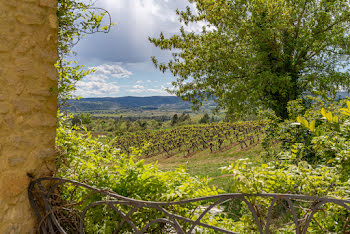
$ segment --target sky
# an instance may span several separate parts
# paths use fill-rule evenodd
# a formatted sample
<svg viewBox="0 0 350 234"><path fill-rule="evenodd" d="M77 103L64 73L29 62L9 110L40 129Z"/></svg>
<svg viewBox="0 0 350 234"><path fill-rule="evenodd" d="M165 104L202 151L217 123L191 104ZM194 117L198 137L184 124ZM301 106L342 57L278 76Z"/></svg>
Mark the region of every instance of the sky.
<svg viewBox="0 0 350 234"><path fill-rule="evenodd" d="M89 68L95 68L96 72L87 76L81 81L77 83L77 90L76 95L84 97L110 97L133 96L142 96L171 95L164 90L171 87L171 82L176 79L169 73L164 74L155 68L150 57L154 56L161 61L167 61L171 58L170 51L161 51L148 41L148 37L158 37L161 31L166 36L170 36L178 32L181 25L175 12L176 9L183 10L190 5L187 0L97 0L95 6L108 10L112 18L112 22L116 24L109 33L97 33L84 37L73 49L77 54L74 59ZM199 30L202 26L192 25L185 30Z"/></svg>

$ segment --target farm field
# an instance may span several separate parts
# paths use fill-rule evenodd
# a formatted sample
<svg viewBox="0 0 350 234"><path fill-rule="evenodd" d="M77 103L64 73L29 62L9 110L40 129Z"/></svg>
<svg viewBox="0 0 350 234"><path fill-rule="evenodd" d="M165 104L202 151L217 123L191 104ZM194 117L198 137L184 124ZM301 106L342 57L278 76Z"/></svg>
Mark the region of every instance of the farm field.
<svg viewBox="0 0 350 234"><path fill-rule="evenodd" d="M227 185L230 178L222 174L220 168L229 165L239 159L247 158L250 159L256 159L262 149L260 141L263 137L265 123L254 121L248 121L244 122L204 124L175 127L170 129L131 133L115 138L113 145L117 148L121 149L124 153L130 154L133 148L139 149L143 148L141 157L145 159L146 163L157 163L161 170L171 171L181 166L185 167L191 175L198 176L209 179L211 185L226 191L230 191Z"/></svg>
<svg viewBox="0 0 350 234"><path fill-rule="evenodd" d="M248 121L247 122L225 123L206 124L196 125L188 125L170 129L129 133L115 139L114 146L129 154L131 153L133 148L142 149L142 154L146 157L165 154L170 158L174 155L183 153L187 157L195 153L210 149L211 153L224 150L232 147L238 143L242 149L258 142L261 138L264 131L264 123Z"/></svg>

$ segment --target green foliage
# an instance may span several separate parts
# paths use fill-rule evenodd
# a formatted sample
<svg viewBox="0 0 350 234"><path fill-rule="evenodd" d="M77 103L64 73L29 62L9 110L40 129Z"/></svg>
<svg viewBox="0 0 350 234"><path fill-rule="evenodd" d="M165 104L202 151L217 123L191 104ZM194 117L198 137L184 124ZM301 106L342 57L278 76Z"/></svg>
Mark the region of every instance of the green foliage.
<svg viewBox="0 0 350 234"><path fill-rule="evenodd" d="M115 147L120 148L127 153L131 153L130 148L142 148L147 145L142 154L146 157L165 154L168 157L175 155L184 153L187 157L191 154L209 149L211 153L220 150L225 149L225 147L232 147L235 143L239 143L242 148L247 147L256 143L259 141L259 137L263 132L265 122L243 121L242 122L228 123L217 123L194 125L184 125L176 128L150 131L142 131L124 134L121 136L116 138L114 143Z"/></svg>
<svg viewBox="0 0 350 234"><path fill-rule="evenodd" d="M178 122L178 115L176 114L175 113L171 120L171 126L173 126L177 124Z"/></svg>
<svg viewBox="0 0 350 234"><path fill-rule="evenodd" d="M262 193L285 193L332 197L343 199L350 199L350 128L349 124L350 102L346 102L348 106L344 108L344 101L326 103L315 99L311 102L302 102L302 100L293 101L289 106L291 119L281 122L273 113L267 112L263 113L270 123L267 127L263 146L267 152L262 153L262 161L239 160L227 167L223 168L225 172L233 175L229 192ZM308 231L316 233L322 232L322 228L337 233L341 232L346 223L346 219L350 214L336 205L327 205L322 208L322 212L317 213L316 218L319 224L313 223ZM243 204L238 207L240 217L236 223L243 231L247 231L247 227L253 227L250 231L256 231L253 220L246 215L247 207ZM269 201L262 199L258 202L262 205L262 211L267 212ZM280 151L271 151L272 145L280 142ZM278 225L284 222L282 217L275 220ZM291 217L285 218L287 224ZM298 211L300 215L304 215L303 211ZM282 232L289 233L286 229Z"/></svg>
<svg viewBox="0 0 350 234"><path fill-rule="evenodd" d="M252 163L246 159L241 159L227 167L222 168L224 172L228 172L234 175L233 179L234 181L232 189L232 192L253 193L284 193L299 194L315 196L329 196L345 198L350 198L349 192L342 185L350 186L349 182L343 183L341 181L341 175L337 172L336 168L329 167L321 165L314 167L305 162L300 162L297 164L291 164L287 162L281 162L275 161L257 166L252 166Z"/></svg>
<svg viewBox="0 0 350 234"><path fill-rule="evenodd" d="M84 65L78 65L76 61L68 61L62 58L55 64L55 66L58 72L59 77L58 80L58 99L60 103L58 104L63 105L65 105L67 100L74 98L74 92L76 89L76 83L81 80L86 76L91 73L95 71L92 69L85 70Z"/></svg>
<svg viewBox="0 0 350 234"><path fill-rule="evenodd" d="M174 114L171 120L170 126L171 124L171 126L180 125L191 124L192 122L191 123L191 118L189 114L185 114L184 111L179 118L177 114Z"/></svg>
<svg viewBox="0 0 350 234"><path fill-rule="evenodd" d="M73 53L72 49L79 41L83 37L87 34L92 34L98 32L108 33L112 25L109 13L103 9L94 7L94 1L90 0L86 1L78 0L58 0L58 6L57 13L59 30L58 35L58 50L59 60L55 65L59 73L58 86L58 96L61 105L65 104L66 100L73 98L73 94L76 89L75 84L88 74L95 70L91 69L85 70L83 65L78 65L76 61L66 59ZM107 15L109 21L105 26L103 22Z"/></svg>
<svg viewBox="0 0 350 234"><path fill-rule="evenodd" d="M331 104L327 108L324 103L320 106L320 102L314 103L311 108L306 110L304 116L299 116L291 120L287 120L276 125L276 123L273 128L266 130L268 138L274 137L276 141L281 141L281 146L283 150L283 158L297 163L304 160L313 165L320 164L338 168L341 170L345 170L343 174L345 180L350 178L350 158L347 152L350 148L349 139L349 133L350 129L348 123L348 117L346 114L349 107L345 108L341 108L343 101ZM270 142L264 142L268 146ZM326 110L325 107L331 111Z"/></svg>
<svg viewBox="0 0 350 234"><path fill-rule="evenodd" d="M190 122L191 120L191 118L189 114L185 114L185 112L183 112L181 116L179 118L179 122L187 122L185 121Z"/></svg>
<svg viewBox="0 0 350 234"><path fill-rule="evenodd" d="M199 121L200 125L201 124L209 123L210 122L210 118L208 114L206 112L201 119Z"/></svg>
<svg viewBox="0 0 350 234"><path fill-rule="evenodd" d="M224 172L233 174L233 178L230 192L237 193L286 193L325 197L333 197L343 199L350 199L350 181L342 182L341 177L336 168L320 165L315 167L305 162L301 162L297 164L290 164L286 162L273 162L252 167L252 163L246 159L239 160L227 167L223 168ZM314 222L308 230L311 233L323 233L323 230L331 230L336 233L340 233L346 223L346 218L349 213L335 205L329 205L323 207L323 211L318 213L315 217L323 229ZM254 232L258 232L254 221L246 205L242 203L238 208L240 218L232 225L242 228L235 230L241 233ZM289 222L293 219L291 214L286 214L283 210L272 222L272 227L278 228L286 225L287 229L280 229L278 233L293 233L293 225ZM259 213L266 215L271 200L261 198L256 201L259 205ZM298 210L298 216L304 216L307 210Z"/></svg>
<svg viewBox="0 0 350 234"><path fill-rule="evenodd" d="M72 122L78 122L78 125L82 124L90 131L94 133L105 134L111 137L120 136L126 134L130 132L134 132L148 130L153 130L161 128L163 124L160 120L158 121L153 119L149 120L143 119L139 119L135 121L131 121L126 118L121 117L117 119L115 118L109 118L105 117L99 118L94 117L89 113L81 113L73 117Z"/></svg>
<svg viewBox="0 0 350 234"><path fill-rule="evenodd" d="M131 156L127 156L121 153L108 139L103 143L96 139L92 138L89 132L80 133L75 129L67 128L67 122L69 118L61 116L60 124L57 133L57 145L60 151L60 156L58 159L58 169L57 176L76 180L103 189L111 190L121 195L136 199L152 201L172 201L203 196L215 195L219 192L214 188L209 188L207 180L192 176L182 167L172 171L163 171L159 170L156 164L145 164L143 160L138 160L139 155L143 152L134 149ZM88 233L110 233L113 227L112 214L108 209L98 208L90 212L87 217L86 226ZM132 217L136 225L140 227L153 218L163 216L156 210L146 209L138 212ZM88 191L84 190L75 191L68 187L61 191L62 198L69 200L72 199L73 193L78 201L85 197ZM194 206L199 204L187 205L189 206L174 207L172 212L192 218L197 214L193 213ZM83 203L81 209L86 204L103 199L99 196L89 196ZM162 230L163 226L152 226L151 233L156 233ZM126 207L119 207L122 211L127 212ZM126 226L122 231L129 231Z"/></svg>
<svg viewBox="0 0 350 234"><path fill-rule="evenodd" d="M189 7L184 11L177 11L180 21L186 25L200 23L205 25L200 33L193 31L189 32L182 26L178 34L166 39L162 32L159 38L149 38L150 42L161 49L174 51L173 58L168 62L163 63L153 58L154 65L162 72L169 71L178 79L172 84L175 88L172 92L197 106L212 96L219 106L229 113L253 112L263 106L274 110L277 115L285 119L288 117L287 107L288 101L296 99L306 92L310 92L316 95L320 95L324 98L333 97L339 89L349 88L348 69L350 51L349 46L349 25L350 19L349 6L345 0L326 1L282 0L244 0L240 1L222 0L218 1L210 0L188 0L196 6L196 11L192 11Z"/></svg>
<svg viewBox="0 0 350 234"><path fill-rule="evenodd" d="M81 113L80 112L79 117L84 125L86 124L90 124L92 122L91 115L90 113Z"/></svg>

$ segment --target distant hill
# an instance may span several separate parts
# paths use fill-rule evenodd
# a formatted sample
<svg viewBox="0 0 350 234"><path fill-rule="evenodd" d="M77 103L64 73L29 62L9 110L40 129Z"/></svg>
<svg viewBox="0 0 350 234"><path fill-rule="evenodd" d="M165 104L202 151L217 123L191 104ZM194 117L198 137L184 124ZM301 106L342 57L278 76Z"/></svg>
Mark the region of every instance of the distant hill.
<svg viewBox="0 0 350 234"><path fill-rule="evenodd" d="M69 100L69 107L63 109L73 112L80 112L102 110L109 110L130 109L134 109L153 110L165 108L174 109L188 109L191 107L191 103L183 101L181 98L174 96L159 96L141 97L128 96L124 97L116 97L94 98L83 98L79 100ZM205 105L208 107L215 106L214 102L210 101Z"/></svg>
<svg viewBox="0 0 350 234"><path fill-rule="evenodd" d="M143 97L128 96L124 97L115 97L93 98L83 98L79 100L70 100L68 107L63 108L64 110L72 112L82 112L105 111L110 111L130 109L135 110L141 111L146 110L161 110L165 111L170 110L185 110L191 108L191 103L183 101L181 98L174 96L155 96ZM203 105L206 110L215 108L216 104L212 101L208 101ZM337 97L342 99L348 96L350 96L348 92L338 92Z"/></svg>

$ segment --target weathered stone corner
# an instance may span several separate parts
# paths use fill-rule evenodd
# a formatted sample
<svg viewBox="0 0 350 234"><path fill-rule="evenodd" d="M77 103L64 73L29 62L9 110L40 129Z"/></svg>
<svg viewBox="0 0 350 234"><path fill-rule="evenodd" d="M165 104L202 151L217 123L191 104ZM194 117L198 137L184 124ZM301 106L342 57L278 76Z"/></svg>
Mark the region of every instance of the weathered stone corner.
<svg viewBox="0 0 350 234"><path fill-rule="evenodd" d="M57 0L0 0L0 120L0 234L8 234L35 233L36 221L27 196L27 189L31 179L27 174L37 177L46 175L50 176L55 169L55 137L57 122L57 95L49 91L53 87L57 87L57 72L53 64L57 61L58 22L56 16Z"/></svg>

